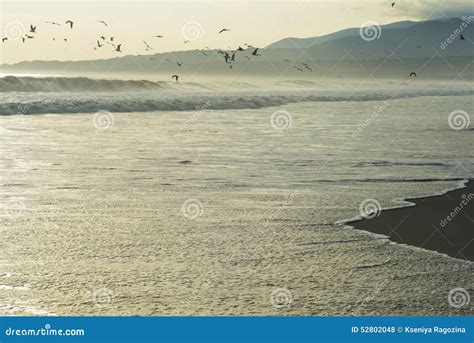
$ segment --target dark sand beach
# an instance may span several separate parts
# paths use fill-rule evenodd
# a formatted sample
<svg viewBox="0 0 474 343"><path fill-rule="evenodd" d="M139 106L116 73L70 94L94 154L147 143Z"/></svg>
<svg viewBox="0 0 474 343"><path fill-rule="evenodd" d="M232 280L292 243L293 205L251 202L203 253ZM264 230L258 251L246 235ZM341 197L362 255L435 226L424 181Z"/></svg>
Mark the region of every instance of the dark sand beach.
<svg viewBox="0 0 474 343"><path fill-rule="evenodd" d="M355 228L389 236L391 240L395 242L419 247L443 253L456 258L474 261L474 183L471 179L464 188L458 189L439 195L405 200L415 204L415 206L394 209L382 210L379 216L372 219L366 219L348 222L347 223Z"/></svg>

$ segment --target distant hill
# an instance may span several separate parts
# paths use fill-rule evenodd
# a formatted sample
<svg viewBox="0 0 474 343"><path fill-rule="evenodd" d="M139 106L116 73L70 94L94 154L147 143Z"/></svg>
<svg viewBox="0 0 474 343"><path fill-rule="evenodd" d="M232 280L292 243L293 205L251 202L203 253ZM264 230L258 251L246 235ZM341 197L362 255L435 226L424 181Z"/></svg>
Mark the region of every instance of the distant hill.
<svg viewBox="0 0 474 343"><path fill-rule="evenodd" d="M454 18L446 20L433 20L422 22L413 22L405 21L382 26L378 38L368 41L361 38L358 28L352 28L317 38L308 38L302 43L294 38L288 38L272 44L267 48L258 49L261 56L252 56L253 49L236 52L236 58L232 65L225 63L223 55L216 50L194 50L169 52L143 56L129 55L107 59L79 61L26 61L10 65L0 65L0 72L6 73L25 72L34 72L63 75L67 74L82 75L87 72L101 74L105 72L114 74L121 73L130 73L150 75L161 75L167 79L174 74L179 74L183 79L216 74L239 75L306 78L311 79L327 76L336 77L406 77L413 70L423 70L419 77L444 78L456 78L461 72L465 80L474 78L474 66L472 62L474 54L474 20L464 28L462 19ZM308 44L312 43L303 55L297 44ZM298 70L306 63L311 69ZM293 48L274 48L293 44ZM465 39L460 39L461 29ZM451 42L447 41L450 36L454 38ZM182 65L178 66L178 60Z"/></svg>
<svg viewBox="0 0 474 343"><path fill-rule="evenodd" d="M359 35L359 28L350 28L339 31L323 36L318 37L300 38L295 38L291 37L280 40L271 44L266 47L268 49L290 49L301 48L306 49L320 44L329 41L340 38L350 37ZM388 29L405 29L412 26L416 24L416 22L410 21L403 21L381 26L381 30Z"/></svg>
<svg viewBox="0 0 474 343"><path fill-rule="evenodd" d="M429 58L439 54L444 57L474 56L474 47L472 43L474 39L474 23L462 28L463 21L459 18L453 18L448 20L434 20L417 23L406 28L380 28L380 38L368 41L362 39L357 31L357 36L344 37L330 40L312 46L307 52L313 59L339 59L346 54L356 58L368 59L405 58ZM459 32L461 28L465 40L461 40ZM451 43L446 42L450 36L454 37Z"/></svg>

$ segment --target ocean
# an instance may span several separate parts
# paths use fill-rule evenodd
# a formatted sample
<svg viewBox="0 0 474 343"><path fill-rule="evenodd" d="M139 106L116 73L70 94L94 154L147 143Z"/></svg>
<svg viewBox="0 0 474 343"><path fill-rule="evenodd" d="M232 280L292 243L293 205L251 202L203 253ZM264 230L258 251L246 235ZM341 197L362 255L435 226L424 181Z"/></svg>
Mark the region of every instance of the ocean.
<svg viewBox="0 0 474 343"><path fill-rule="evenodd" d="M319 81L273 80L238 82L215 81L180 83L132 80L101 80L82 78L9 76L0 79L0 315L441 315L472 314L470 306L460 309L450 306L447 298L449 290L474 284L473 263L419 248L393 243L387 237L353 229L342 222L361 215L360 206L368 201L386 208L410 205L402 199L434 194L460 186L473 174L472 130L464 113L472 110L472 86L462 82L414 81L371 82L352 80Z"/></svg>

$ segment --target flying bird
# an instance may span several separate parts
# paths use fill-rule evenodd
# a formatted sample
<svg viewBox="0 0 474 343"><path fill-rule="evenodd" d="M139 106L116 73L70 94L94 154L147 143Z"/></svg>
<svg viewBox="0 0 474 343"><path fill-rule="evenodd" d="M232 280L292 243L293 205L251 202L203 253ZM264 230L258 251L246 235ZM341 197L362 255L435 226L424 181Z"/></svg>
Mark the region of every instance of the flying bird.
<svg viewBox="0 0 474 343"><path fill-rule="evenodd" d="M172 75L172 79L175 79L177 84L178 82L179 76L175 74L176 75Z"/></svg>
<svg viewBox="0 0 474 343"><path fill-rule="evenodd" d="M26 35L25 33L25 37L31 39L35 38L33 37L35 36Z"/></svg>
<svg viewBox="0 0 474 343"><path fill-rule="evenodd" d="M70 29L73 29L74 22L70 20L69 20L65 22L65 24L69 24L70 25Z"/></svg>
<svg viewBox="0 0 474 343"><path fill-rule="evenodd" d="M148 45L146 41L143 41L143 42L146 46L146 51L153 50L153 48L152 47Z"/></svg>
<svg viewBox="0 0 474 343"><path fill-rule="evenodd" d="M460 40L465 40L465 38L461 33L460 38Z"/></svg>
<svg viewBox="0 0 474 343"><path fill-rule="evenodd" d="M395 6L395 2L392 2L391 7L393 8Z"/></svg>
<svg viewBox="0 0 474 343"><path fill-rule="evenodd" d="M304 67L311 72L313 71L311 67L307 66Z"/></svg>
<svg viewBox="0 0 474 343"><path fill-rule="evenodd" d="M235 61L235 58L236 52L233 52L232 56L231 57L231 61Z"/></svg>
<svg viewBox="0 0 474 343"><path fill-rule="evenodd" d="M224 54L224 58L226 63L230 63L228 61L230 57L228 53L226 51Z"/></svg>
<svg viewBox="0 0 474 343"><path fill-rule="evenodd" d="M58 22L45 21L45 23L59 26L62 24L56 23Z"/></svg>
<svg viewBox="0 0 474 343"><path fill-rule="evenodd" d="M409 76L412 77L412 76L417 77L417 76L416 72L411 72Z"/></svg>
<svg viewBox="0 0 474 343"><path fill-rule="evenodd" d="M163 38L163 36L161 35L155 35L151 37L159 38Z"/></svg>
<svg viewBox="0 0 474 343"><path fill-rule="evenodd" d="M238 51L244 51L244 50L240 45L237 50Z"/></svg>
<svg viewBox="0 0 474 343"><path fill-rule="evenodd" d="M4 37L3 39L2 37L2 43L6 41L7 39L8 41L8 37Z"/></svg>
<svg viewBox="0 0 474 343"><path fill-rule="evenodd" d="M118 44L117 46L113 45L115 47L115 51L118 52L122 52L121 49L121 45L123 44Z"/></svg>
<svg viewBox="0 0 474 343"><path fill-rule="evenodd" d="M257 53L257 52L259 48L255 48L255 49L252 53L251 55L256 56L260 56L262 55Z"/></svg>
<svg viewBox="0 0 474 343"><path fill-rule="evenodd" d="M100 44L99 40L97 40L97 44L100 49L103 45L104 44Z"/></svg>
<svg viewBox="0 0 474 343"><path fill-rule="evenodd" d="M176 62L178 66L178 67L182 66L182 63L178 62Z"/></svg>
<svg viewBox="0 0 474 343"><path fill-rule="evenodd" d="M32 33L36 33L36 26L30 25L30 31L28 32Z"/></svg>
<svg viewBox="0 0 474 343"><path fill-rule="evenodd" d="M101 20L97 22L104 24L107 28L108 26L108 24L104 21Z"/></svg>
<svg viewBox="0 0 474 343"><path fill-rule="evenodd" d="M231 31L229 29L223 28L225 29L222 29L217 33L220 34L224 32Z"/></svg>

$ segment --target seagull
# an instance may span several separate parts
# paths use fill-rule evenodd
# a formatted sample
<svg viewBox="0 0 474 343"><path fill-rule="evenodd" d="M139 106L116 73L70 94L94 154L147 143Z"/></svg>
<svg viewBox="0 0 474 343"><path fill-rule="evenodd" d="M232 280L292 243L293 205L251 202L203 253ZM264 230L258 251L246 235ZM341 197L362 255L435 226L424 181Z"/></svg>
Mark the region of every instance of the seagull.
<svg viewBox="0 0 474 343"><path fill-rule="evenodd" d="M465 38L461 33L460 38L460 40L465 40Z"/></svg>
<svg viewBox="0 0 474 343"><path fill-rule="evenodd" d="M110 37L110 41L114 41L114 37Z"/></svg>
<svg viewBox="0 0 474 343"><path fill-rule="evenodd" d="M176 75L172 75L172 80L173 78L177 81L175 82L178 83L178 80L179 76L175 74Z"/></svg>
<svg viewBox="0 0 474 343"><path fill-rule="evenodd" d="M36 33L36 26L30 25L30 31L28 32L32 33Z"/></svg>
<svg viewBox="0 0 474 343"><path fill-rule="evenodd" d="M115 51L118 52L122 52L121 49L121 45L123 44L118 44L117 46L113 45L115 47Z"/></svg>
<svg viewBox="0 0 474 343"><path fill-rule="evenodd" d="M257 52L259 48L255 48L255 49L252 53L253 56L260 56L262 55L257 53Z"/></svg>
<svg viewBox="0 0 474 343"><path fill-rule="evenodd" d="M2 43L6 41L7 39L8 41L8 37L4 37L3 39L2 37Z"/></svg>
<svg viewBox="0 0 474 343"><path fill-rule="evenodd" d="M74 22L70 20L69 20L65 22L65 24L69 24L70 25L70 29L73 29Z"/></svg>
<svg viewBox="0 0 474 343"><path fill-rule="evenodd" d="M106 37L102 36L99 37L103 40L106 40Z"/></svg>
<svg viewBox="0 0 474 343"><path fill-rule="evenodd" d="M103 44L100 44L99 40L97 40L97 44L99 48L103 46Z"/></svg>
<svg viewBox="0 0 474 343"><path fill-rule="evenodd" d="M417 76L416 72L411 72L409 76L412 77L412 76L417 77Z"/></svg>
<svg viewBox="0 0 474 343"><path fill-rule="evenodd" d="M31 39L35 38L33 37L35 36L26 35L25 33L25 37Z"/></svg>
<svg viewBox="0 0 474 343"><path fill-rule="evenodd" d="M45 21L45 23L55 25L61 26L59 25L62 25L56 22Z"/></svg>
<svg viewBox="0 0 474 343"><path fill-rule="evenodd" d="M104 21L100 20L102 21L98 21L98 22L104 24L107 28L108 26L108 24Z"/></svg>
<svg viewBox="0 0 474 343"><path fill-rule="evenodd" d="M218 33L219 34L224 33L222 32L231 31L229 29L223 28L225 29L221 29Z"/></svg>
<svg viewBox="0 0 474 343"><path fill-rule="evenodd" d="M151 37L159 38L163 38L163 36L161 35L155 35Z"/></svg>
<svg viewBox="0 0 474 343"><path fill-rule="evenodd" d="M239 46L237 50L238 51L244 51L244 49L243 48Z"/></svg>
<svg viewBox="0 0 474 343"><path fill-rule="evenodd" d="M226 51L224 55L225 61L227 64L230 57L228 53Z"/></svg>
<svg viewBox="0 0 474 343"><path fill-rule="evenodd" d="M145 42L147 41L143 41L143 42L146 46L146 51L152 50L154 49Z"/></svg>

